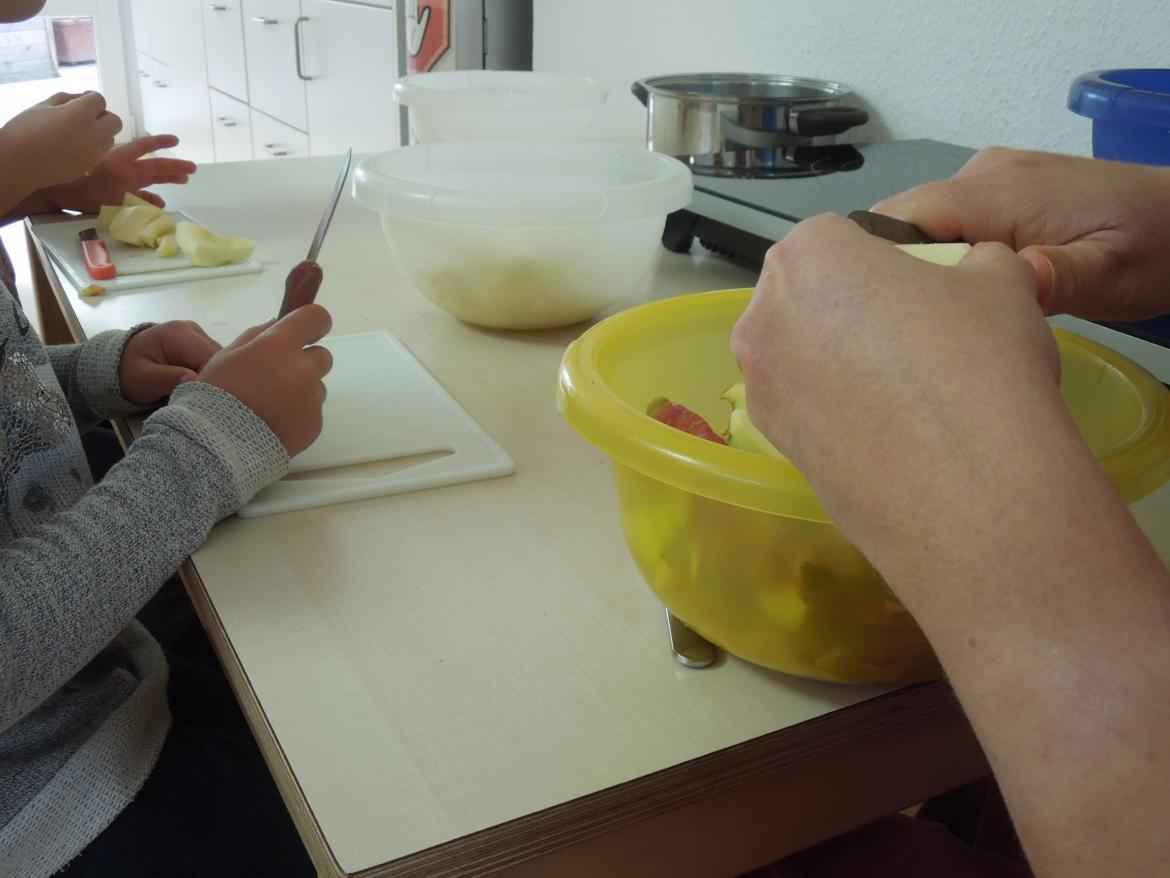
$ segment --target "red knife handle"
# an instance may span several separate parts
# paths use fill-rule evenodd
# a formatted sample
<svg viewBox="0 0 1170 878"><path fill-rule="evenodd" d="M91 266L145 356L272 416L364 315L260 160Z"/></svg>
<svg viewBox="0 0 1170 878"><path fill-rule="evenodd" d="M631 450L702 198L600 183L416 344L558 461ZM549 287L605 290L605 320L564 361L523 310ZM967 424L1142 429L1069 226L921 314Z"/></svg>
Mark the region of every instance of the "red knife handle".
<svg viewBox="0 0 1170 878"><path fill-rule="evenodd" d="M299 263L291 270L286 279L285 291L278 317L281 318L297 308L313 302L320 287L323 277L323 272L321 268L316 262L306 260Z"/></svg>
<svg viewBox="0 0 1170 878"><path fill-rule="evenodd" d="M109 255L106 243L99 239L97 240L85 240L81 241L85 263L88 272L91 277L98 280L108 280L114 278L117 273L116 267Z"/></svg>

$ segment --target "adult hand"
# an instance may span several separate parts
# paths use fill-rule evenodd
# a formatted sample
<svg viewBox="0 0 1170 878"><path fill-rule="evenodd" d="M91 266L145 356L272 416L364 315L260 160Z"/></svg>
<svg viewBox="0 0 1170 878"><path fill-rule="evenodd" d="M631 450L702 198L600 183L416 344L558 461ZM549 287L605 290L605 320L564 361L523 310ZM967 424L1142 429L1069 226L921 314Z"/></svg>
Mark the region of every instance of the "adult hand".
<svg viewBox="0 0 1170 878"><path fill-rule="evenodd" d="M233 394L261 418L283 443L290 457L307 448L320 435L325 388L322 380L332 367L332 356L328 350L315 344L328 333L332 325L330 314L319 305L311 304L297 309L278 321L273 321L251 328L213 357L201 371L200 379Z"/></svg>
<svg viewBox="0 0 1170 878"><path fill-rule="evenodd" d="M952 179L926 184L878 203L873 210L916 224L938 240L995 241L1007 244L1032 265L1037 275L1039 300L1047 314L1068 313L1091 319L1141 319L1170 311L1170 179L1168 169L997 147L981 150Z"/></svg>
<svg viewBox="0 0 1170 878"><path fill-rule="evenodd" d="M83 177L113 145L114 137L122 128L120 117L107 111L105 99L98 92L86 92L80 95L59 93L19 114L0 129L0 139L4 142L8 173L22 175L29 193Z"/></svg>
<svg viewBox="0 0 1170 878"><path fill-rule="evenodd" d="M197 169L195 163L184 160L147 156L151 153L176 146L179 141L176 136L167 134L143 137L112 149L99 159L85 176L53 188L49 194L58 209L74 210L84 213L97 213L102 205L121 204L125 193L131 192L160 207L166 206L164 200L156 194L144 190L148 186L166 183L183 184Z"/></svg>
<svg viewBox="0 0 1170 878"><path fill-rule="evenodd" d="M221 346L209 337L198 324L188 321L171 321L146 328L132 335L125 345L119 367L119 378L122 395L127 400L142 405L152 404L169 395L178 384L198 378L198 374Z"/></svg>
<svg viewBox="0 0 1170 878"><path fill-rule="evenodd" d="M805 475L830 515L855 539L879 522L913 532L922 500L948 490L947 467L984 465L1026 440L1025 433L1062 406L1057 385L1059 362L1054 340L1036 301L1033 269L1002 245L977 245L956 268L921 262L836 215L822 215L801 223L769 251L751 303L735 327L731 346L745 376L750 419Z"/></svg>

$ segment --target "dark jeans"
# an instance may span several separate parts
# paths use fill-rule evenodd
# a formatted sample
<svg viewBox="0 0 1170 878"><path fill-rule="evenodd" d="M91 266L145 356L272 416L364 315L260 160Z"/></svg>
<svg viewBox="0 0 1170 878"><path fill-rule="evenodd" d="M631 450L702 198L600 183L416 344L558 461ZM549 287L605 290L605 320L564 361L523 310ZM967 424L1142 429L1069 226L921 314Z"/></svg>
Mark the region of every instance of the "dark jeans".
<svg viewBox="0 0 1170 878"><path fill-rule="evenodd" d="M230 688L178 579L173 576L139 614L139 619L157 637L166 652L170 674L168 697L173 723L155 767L139 793L113 823L58 875L70 878L136 878L142 876L152 878L266 878L311 878L316 874ZM111 434L88 432L85 438L96 480L121 456Z"/></svg>

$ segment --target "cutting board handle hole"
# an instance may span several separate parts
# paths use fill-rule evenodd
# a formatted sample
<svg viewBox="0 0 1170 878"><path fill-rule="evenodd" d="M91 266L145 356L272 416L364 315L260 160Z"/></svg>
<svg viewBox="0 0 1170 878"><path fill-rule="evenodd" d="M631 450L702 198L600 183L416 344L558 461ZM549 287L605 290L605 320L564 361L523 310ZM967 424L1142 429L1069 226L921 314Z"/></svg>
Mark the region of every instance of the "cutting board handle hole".
<svg viewBox="0 0 1170 878"><path fill-rule="evenodd" d="M284 477L284 481L339 479L370 479L384 476L449 456L455 453L453 449L438 449L417 454L396 457L361 463L317 469L291 472Z"/></svg>

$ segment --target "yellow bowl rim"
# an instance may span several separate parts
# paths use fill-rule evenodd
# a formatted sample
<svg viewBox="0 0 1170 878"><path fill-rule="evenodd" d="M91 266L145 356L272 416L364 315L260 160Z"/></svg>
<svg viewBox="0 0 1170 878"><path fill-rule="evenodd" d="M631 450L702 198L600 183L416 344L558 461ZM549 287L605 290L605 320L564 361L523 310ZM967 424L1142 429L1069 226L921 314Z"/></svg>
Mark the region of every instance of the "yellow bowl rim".
<svg viewBox="0 0 1170 878"><path fill-rule="evenodd" d="M747 304L753 290L742 288L688 294L654 301L626 309L595 324L567 347L560 366L556 395L558 410L575 429L617 463L687 492L745 508L816 522L832 523L808 483L791 462L712 443L661 423L624 401L600 380L584 377L597 375L597 362L616 329L644 320L650 312L700 306L718 310L732 302ZM1128 503L1148 495L1170 477L1170 392L1154 376L1121 354L1076 334L1053 327L1058 344L1082 347L1120 372L1139 394L1146 414L1140 426L1121 443L1097 455L1097 460Z"/></svg>

